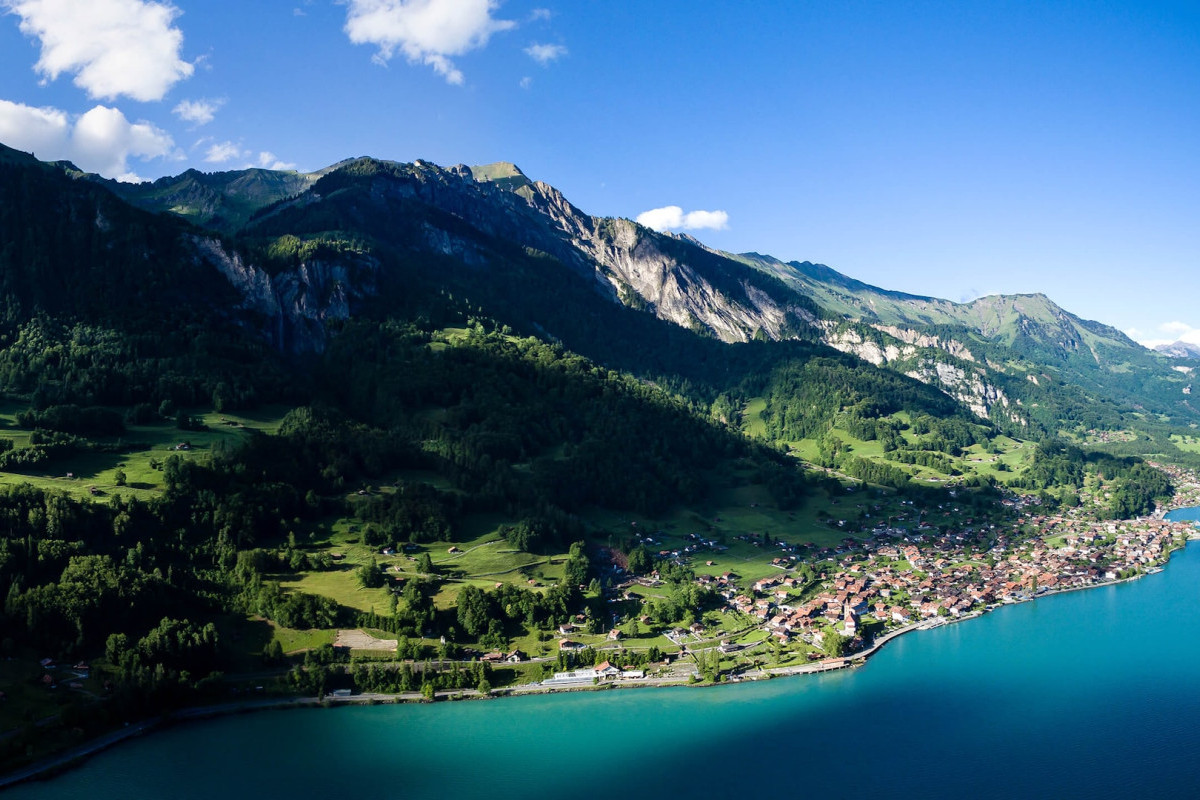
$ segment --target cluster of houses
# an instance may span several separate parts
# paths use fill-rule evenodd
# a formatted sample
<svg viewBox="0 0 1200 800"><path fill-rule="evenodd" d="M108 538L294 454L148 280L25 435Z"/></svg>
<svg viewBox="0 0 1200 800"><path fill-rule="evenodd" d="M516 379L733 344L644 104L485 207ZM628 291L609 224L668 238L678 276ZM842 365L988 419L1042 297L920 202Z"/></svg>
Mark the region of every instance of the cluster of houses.
<svg viewBox="0 0 1200 800"><path fill-rule="evenodd" d="M52 658L47 657L40 660L39 665L43 673L38 683L49 689L56 689L62 683L72 690L82 690L85 685L81 682L90 676L90 665L83 661L69 667L61 666ZM58 674L57 678L50 673ZM0 696L4 696L1 691Z"/></svg>
<svg viewBox="0 0 1200 800"><path fill-rule="evenodd" d="M715 539L704 537L696 533L691 533L686 535L685 539L687 543L681 547L670 549L660 549L656 551L657 556L662 559L674 560L678 563L684 563L685 559L696 555L702 551L723 552L729 549L726 545L722 545ZM659 547L660 541L651 536L640 536L635 540L640 544L649 547Z"/></svg>
<svg viewBox="0 0 1200 800"><path fill-rule="evenodd" d="M1171 505L1175 508L1200 506L1200 480L1194 472L1184 468L1166 464L1155 463L1151 465L1164 472L1170 477L1175 488L1175 493Z"/></svg>
<svg viewBox="0 0 1200 800"><path fill-rule="evenodd" d="M840 559L842 569L828 578L819 595L803 595L804 582L785 573L755 581L747 590L739 590L727 575L717 579L702 575L698 580L716 588L731 608L758 619L774 638L786 643L799 639L820 648L829 629L855 640L866 616L895 627L936 618L958 618L1002 603L1017 602L1048 592L1090 586L1143 572L1162 563L1183 538L1197 533L1191 523L1165 521L1161 518L1099 522L1086 519L1075 509L1064 516L1024 515L1011 532L991 530L993 546L984 553L972 553L962 545L975 533L911 534L897 541L877 538L862 544L859 555ZM1038 538L1024 539L1013 535L1022 524L1033 525L1039 532Z"/></svg>
<svg viewBox="0 0 1200 800"><path fill-rule="evenodd" d="M870 519L881 507L858 505L863 539L848 537L835 546L799 545L753 533L738 535L739 540L780 551L770 562L780 573L746 585L736 573L696 575L697 583L723 597L726 607L758 620L771 637L783 643L803 642L822 649L831 631L850 640L850 651L862 648L862 623L871 619L892 629L973 615L1000 604L1024 601L1045 593L1092 586L1155 570L1186 537L1199 535L1191 522L1166 522L1163 509L1150 518L1121 521L1090 520L1088 508L1070 509L1055 515L1046 514L1038 496L1013 494L1001 501L1014 515L1006 524L990 519L976 520L954 500L957 492L951 489L949 502L927 510L903 509L883 519ZM1159 466L1170 475L1177 491L1172 506L1200 505L1200 477L1190 470ZM557 674L551 682L577 683L640 677L634 672L606 665ZM684 563L703 550L726 549L715 540L691 533L684 548L657 551L659 558ZM813 594L812 576L798 570L809 558L838 565L820 576L819 588ZM570 638L580 627L571 624L560 626L559 650L581 650L586 646ZM656 574L626 579L619 589L635 583L653 587L661 582ZM689 631L681 629L664 634L676 645L685 646ZM642 534L636 540L643 545L659 546L655 537ZM690 634L702 641L707 632L697 623ZM621 636L615 627L609 638Z"/></svg>

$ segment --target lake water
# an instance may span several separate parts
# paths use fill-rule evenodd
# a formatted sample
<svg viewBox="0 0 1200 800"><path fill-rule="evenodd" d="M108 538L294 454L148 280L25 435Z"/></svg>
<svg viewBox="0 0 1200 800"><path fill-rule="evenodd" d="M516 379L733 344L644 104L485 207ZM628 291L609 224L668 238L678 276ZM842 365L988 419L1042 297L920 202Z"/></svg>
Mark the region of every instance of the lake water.
<svg viewBox="0 0 1200 800"><path fill-rule="evenodd" d="M859 669L708 689L649 689L528 697L488 701L267 712L182 725L117 747L54 780L17 787L8 796L16 798L108 798L373 797L729 797L1200 797L1200 542L1173 556L1166 572L1129 583L1060 595L998 610L979 619L900 637ZM1200 508L1172 513L1174 519L1200 519Z"/></svg>

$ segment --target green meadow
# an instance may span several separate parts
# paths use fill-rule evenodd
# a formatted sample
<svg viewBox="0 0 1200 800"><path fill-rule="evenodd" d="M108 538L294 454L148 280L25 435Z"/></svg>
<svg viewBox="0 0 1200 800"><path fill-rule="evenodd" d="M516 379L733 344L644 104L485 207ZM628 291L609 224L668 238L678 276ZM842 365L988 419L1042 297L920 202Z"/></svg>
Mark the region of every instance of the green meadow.
<svg viewBox="0 0 1200 800"><path fill-rule="evenodd" d="M80 452L54 459L29 471L17 472L0 472L0 484L27 483L39 488L58 490L77 497L91 497L102 501L117 494L146 499L163 489L162 461L173 455L188 459L203 457L219 446L233 447L254 431L271 433L277 430L286 408L274 407L248 414L198 413L193 415L205 426L200 430L181 431L173 422L129 426L120 436L92 438L97 444L118 446L126 452ZM30 431L17 428L16 415L28 406L9 402L0 406L0 438L11 441L14 447L24 447L30 444ZM119 483L119 473L124 473L124 486Z"/></svg>

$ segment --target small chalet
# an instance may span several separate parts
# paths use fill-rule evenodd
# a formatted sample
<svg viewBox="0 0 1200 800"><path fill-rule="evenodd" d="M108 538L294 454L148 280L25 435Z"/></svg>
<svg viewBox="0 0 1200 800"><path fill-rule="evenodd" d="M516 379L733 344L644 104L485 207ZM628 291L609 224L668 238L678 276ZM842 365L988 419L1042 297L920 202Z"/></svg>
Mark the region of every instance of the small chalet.
<svg viewBox="0 0 1200 800"><path fill-rule="evenodd" d="M594 667L595 677L603 679L609 679L617 677L621 674L621 670L608 661L604 661Z"/></svg>

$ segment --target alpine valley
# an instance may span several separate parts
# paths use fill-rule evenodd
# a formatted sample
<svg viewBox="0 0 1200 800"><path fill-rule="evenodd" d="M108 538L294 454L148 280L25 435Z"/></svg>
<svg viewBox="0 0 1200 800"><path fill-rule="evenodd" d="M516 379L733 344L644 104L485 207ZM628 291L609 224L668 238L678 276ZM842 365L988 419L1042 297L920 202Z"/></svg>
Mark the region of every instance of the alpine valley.
<svg viewBox="0 0 1200 800"><path fill-rule="evenodd" d="M714 682L843 666L897 632L1057 590L1126 578L1157 568L1188 533L1160 512L1196 499L1200 416L1192 391L1200 354L1184 348L1152 352L1107 325L1078 318L1039 293L953 302L865 285L824 265L713 250L692 237L658 233L626 219L594 218L511 164L444 167L355 158L309 174L252 169L121 184L0 146L0 586L7 587L0 624L0 756L7 771L171 709L222 703L418 699L629 683Z"/></svg>

